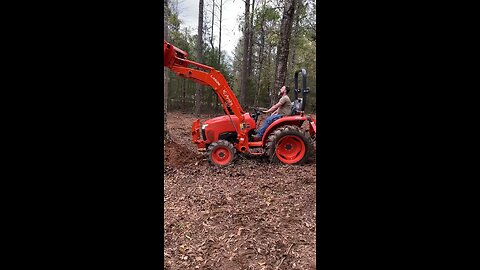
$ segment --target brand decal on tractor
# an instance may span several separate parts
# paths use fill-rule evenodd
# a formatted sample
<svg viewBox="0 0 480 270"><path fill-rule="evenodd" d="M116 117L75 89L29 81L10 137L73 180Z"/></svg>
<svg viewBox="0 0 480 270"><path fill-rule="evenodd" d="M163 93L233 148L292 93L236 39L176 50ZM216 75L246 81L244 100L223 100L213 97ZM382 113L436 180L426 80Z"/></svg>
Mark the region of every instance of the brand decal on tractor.
<svg viewBox="0 0 480 270"><path fill-rule="evenodd" d="M215 78L211 75L210 77L216 82L219 87L220 85L220 84L216 78Z"/></svg>
<svg viewBox="0 0 480 270"><path fill-rule="evenodd" d="M225 100L226 100L228 105L231 106L233 105L233 103L230 98L225 88L223 91L224 97L225 95Z"/></svg>

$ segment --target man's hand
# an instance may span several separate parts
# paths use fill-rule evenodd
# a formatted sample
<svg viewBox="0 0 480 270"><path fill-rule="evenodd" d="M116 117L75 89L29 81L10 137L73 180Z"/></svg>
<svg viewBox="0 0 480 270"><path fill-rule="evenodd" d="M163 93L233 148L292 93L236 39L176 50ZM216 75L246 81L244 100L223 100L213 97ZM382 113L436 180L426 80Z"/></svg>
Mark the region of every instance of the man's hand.
<svg viewBox="0 0 480 270"><path fill-rule="evenodd" d="M261 111L266 114L269 113L268 110L263 110L265 111Z"/></svg>

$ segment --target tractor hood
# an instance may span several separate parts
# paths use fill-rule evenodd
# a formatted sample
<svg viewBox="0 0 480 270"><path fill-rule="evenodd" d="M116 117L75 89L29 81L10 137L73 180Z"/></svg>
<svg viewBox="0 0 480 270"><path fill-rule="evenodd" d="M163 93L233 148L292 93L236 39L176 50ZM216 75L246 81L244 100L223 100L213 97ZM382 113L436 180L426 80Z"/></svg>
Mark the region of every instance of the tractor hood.
<svg viewBox="0 0 480 270"><path fill-rule="evenodd" d="M226 125L231 125L232 120L237 126L239 124L239 120L237 116L233 115L229 116L230 115L225 115L221 116L206 120L202 123L205 124L212 125L212 126L220 124L223 125L228 124ZM246 124L249 124L253 129L255 126L255 122L248 112L244 114Z"/></svg>

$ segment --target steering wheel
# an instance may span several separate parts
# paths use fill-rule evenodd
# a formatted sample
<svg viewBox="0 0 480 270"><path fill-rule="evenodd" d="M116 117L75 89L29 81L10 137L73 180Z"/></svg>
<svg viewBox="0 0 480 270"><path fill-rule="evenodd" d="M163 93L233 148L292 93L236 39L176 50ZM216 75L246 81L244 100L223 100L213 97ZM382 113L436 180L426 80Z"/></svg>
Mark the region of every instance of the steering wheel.
<svg viewBox="0 0 480 270"><path fill-rule="evenodd" d="M257 107L253 107L254 110L259 113L264 114L266 113L262 112L268 109L265 108Z"/></svg>
<svg viewBox="0 0 480 270"><path fill-rule="evenodd" d="M260 114L264 114L263 110L257 107L252 107L254 111L254 117L255 123L257 123L258 117Z"/></svg>

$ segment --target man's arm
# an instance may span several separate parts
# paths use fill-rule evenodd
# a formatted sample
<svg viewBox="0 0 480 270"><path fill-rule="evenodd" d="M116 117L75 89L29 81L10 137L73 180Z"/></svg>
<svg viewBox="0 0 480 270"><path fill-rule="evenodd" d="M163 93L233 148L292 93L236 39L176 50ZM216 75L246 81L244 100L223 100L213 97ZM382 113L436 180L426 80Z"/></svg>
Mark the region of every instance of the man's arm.
<svg viewBox="0 0 480 270"><path fill-rule="evenodd" d="M266 113L269 113L273 111L278 112L278 110L285 102L285 101L282 97L279 102L271 107L269 110L265 111L262 112Z"/></svg>

